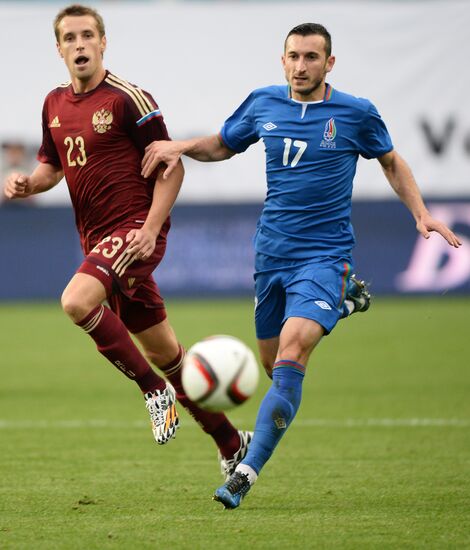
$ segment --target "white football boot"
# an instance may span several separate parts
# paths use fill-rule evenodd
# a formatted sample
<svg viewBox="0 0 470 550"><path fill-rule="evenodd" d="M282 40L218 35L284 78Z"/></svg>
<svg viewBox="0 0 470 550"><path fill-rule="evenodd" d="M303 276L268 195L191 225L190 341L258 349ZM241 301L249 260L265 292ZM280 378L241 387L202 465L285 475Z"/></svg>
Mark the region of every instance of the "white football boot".
<svg viewBox="0 0 470 550"><path fill-rule="evenodd" d="M144 396L146 403L146 407L150 415L152 429L154 437L157 443L163 445L176 436L176 431L179 427L179 420L175 405L176 401L176 393L172 385L167 382L165 390L157 390L145 393Z"/></svg>

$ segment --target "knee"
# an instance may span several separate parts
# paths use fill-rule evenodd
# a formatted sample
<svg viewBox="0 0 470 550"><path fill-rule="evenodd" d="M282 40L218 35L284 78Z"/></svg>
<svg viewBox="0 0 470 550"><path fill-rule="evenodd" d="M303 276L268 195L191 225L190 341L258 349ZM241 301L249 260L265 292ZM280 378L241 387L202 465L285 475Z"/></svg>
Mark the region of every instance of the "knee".
<svg viewBox="0 0 470 550"><path fill-rule="evenodd" d="M63 292L61 299L62 308L67 315L71 318L73 322L77 323L81 321L92 311L103 302L106 297L106 290L101 282L93 277L82 273L76 273Z"/></svg>
<svg viewBox="0 0 470 550"><path fill-rule="evenodd" d="M61 302L62 308L69 318L75 323L79 322L86 317L86 315L94 308L88 306L81 301L74 293L70 292L66 289L63 293L61 298Z"/></svg>
<svg viewBox="0 0 470 550"><path fill-rule="evenodd" d="M285 334L281 334L279 348L277 356L277 360L281 359L285 359L301 363L305 365L309 359L310 355L323 336L324 330L318 323L311 321L298 327L289 327Z"/></svg>
<svg viewBox="0 0 470 550"><path fill-rule="evenodd" d="M280 346L278 354L278 358L279 360L283 359L297 362L301 363L301 358L305 356L305 350L302 345L298 342L293 342L284 346Z"/></svg>
<svg viewBox="0 0 470 550"><path fill-rule="evenodd" d="M277 360L288 360L304 364L306 363L310 355L312 348L307 342L303 342L300 338L295 340L284 343L280 345L278 353Z"/></svg>

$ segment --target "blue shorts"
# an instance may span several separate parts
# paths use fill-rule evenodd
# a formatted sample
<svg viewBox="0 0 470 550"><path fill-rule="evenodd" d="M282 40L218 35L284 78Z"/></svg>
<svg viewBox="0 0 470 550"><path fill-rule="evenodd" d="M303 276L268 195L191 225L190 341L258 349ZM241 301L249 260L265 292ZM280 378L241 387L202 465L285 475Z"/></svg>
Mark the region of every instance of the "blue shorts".
<svg viewBox="0 0 470 550"><path fill-rule="evenodd" d="M348 281L352 271L351 264L346 260L340 260L333 258L321 258L306 262L305 260L293 261L271 258L266 262L266 256L258 254L256 261L255 284L256 299L255 320L257 338L264 339L279 336L283 325L289 317L299 317L314 320L322 326L327 334L333 329L342 314L342 306L345 296ZM276 262L280 265L275 267Z"/></svg>

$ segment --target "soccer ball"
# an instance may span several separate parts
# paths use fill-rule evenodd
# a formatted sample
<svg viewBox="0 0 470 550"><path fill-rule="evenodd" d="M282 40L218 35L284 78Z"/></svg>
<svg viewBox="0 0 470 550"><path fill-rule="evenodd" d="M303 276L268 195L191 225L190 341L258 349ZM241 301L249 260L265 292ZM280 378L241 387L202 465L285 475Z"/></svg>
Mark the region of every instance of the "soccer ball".
<svg viewBox="0 0 470 550"><path fill-rule="evenodd" d="M182 382L186 395L195 403L203 409L214 412L225 411L243 403L256 391L259 375L258 366L253 352L239 339L231 336L223 335L215 335L207 338L193 345L187 352L182 369Z"/></svg>

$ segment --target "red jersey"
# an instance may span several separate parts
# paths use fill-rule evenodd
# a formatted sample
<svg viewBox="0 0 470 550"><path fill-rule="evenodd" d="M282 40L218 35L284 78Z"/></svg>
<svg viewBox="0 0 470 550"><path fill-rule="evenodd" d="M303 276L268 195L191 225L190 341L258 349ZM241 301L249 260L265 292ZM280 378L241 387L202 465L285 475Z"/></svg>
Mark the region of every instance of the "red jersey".
<svg viewBox="0 0 470 550"><path fill-rule="evenodd" d="M169 140L167 130L158 106L150 94L108 72L103 81L91 92L75 94L70 82L49 92L45 100L42 114L43 140L38 155L38 161L63 168L75 213L76 222L85 255L104 237L117 228L141 226L147 216L152 200L154 181L141 177L141 163L145 147L155 140ZM169 227L169 217L161 232L165 235Z"/></svg>

